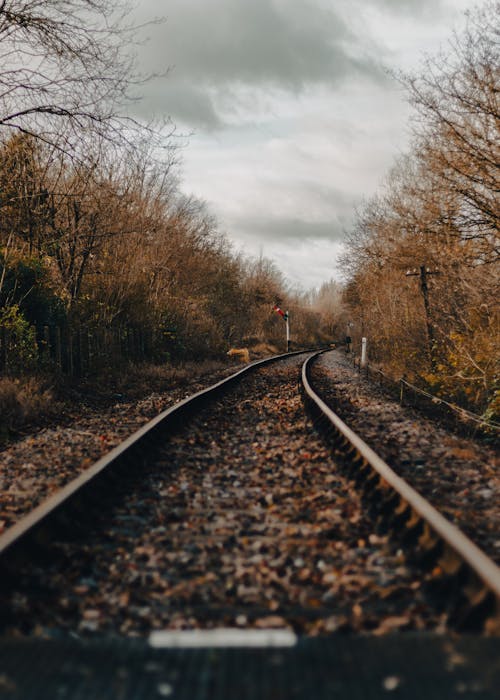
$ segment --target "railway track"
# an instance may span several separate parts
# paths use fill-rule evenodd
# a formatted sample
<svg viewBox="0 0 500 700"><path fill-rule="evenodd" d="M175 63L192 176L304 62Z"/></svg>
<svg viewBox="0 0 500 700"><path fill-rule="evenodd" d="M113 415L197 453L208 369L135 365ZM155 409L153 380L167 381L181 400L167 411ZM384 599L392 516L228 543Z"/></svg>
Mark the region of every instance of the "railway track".
<svg viewBox="0 0 500 700"><path fill-rule="evenodd" d="M167 410L0 537L0 560L9 576L3 576L0 612L4 632L17 634L112 633L139 635L155 630L229 626L245 628L289 628L302 635L344 631L383 633L401 629L437 630L447 625L498 633L500 577L498 568L400 479L325 406L310 383L311 352L260 362ZM317 428L325 434L334 454L306 423L296 383L301 364L301 391ZM442 608L429 604L424 593L423 579L441 594ZM407 548L418 567L403 562L401 547ZM373 515L391 537L374 530ZM364 505L352 487L353 477L362 494ZM348 479L335 470L341 460Z"/></svg>
<svg viewBox="0 0 500 700"><path fill-rule="evenodd" d="M480 629L485 625L493 633L500 633L500 568L467 537L406 482L395 473L361 438L349 428L323 400L313 386L311 368L316 358L312 357L304 363L302 370L302 389L305 401L318 425L333 447L333 455L345 465L346 472L355 480L372 515L384 529L403 544L409 556L425 569L435 575L435 583L448 599L449 625L461 628Z"/></svg>

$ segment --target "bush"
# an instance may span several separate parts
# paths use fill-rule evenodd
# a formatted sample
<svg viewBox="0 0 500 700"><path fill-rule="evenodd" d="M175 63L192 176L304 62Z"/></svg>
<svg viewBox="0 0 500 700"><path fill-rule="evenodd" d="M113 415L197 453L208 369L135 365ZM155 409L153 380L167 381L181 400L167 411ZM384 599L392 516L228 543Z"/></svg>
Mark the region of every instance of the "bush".
<svg viewBox="0 0 500 700"><path fill-rule="evenodd" d="M36 368L38 356L38 350L36 340L36 330L34 326L31 326L20 311L18 305L12 305L4 308L0 310L0 329L2 329L5 336L6 350L6 370L16 372L30 371Z"/></svg>
<svg viewBox="0 0 500 700"><path fill-rule="evenodd" d="M33 378L19 379L1 378L0 383L0 442L5 441L11 432L16 430L29 423L38 422L41 416L46 416L54 406L52 392L38 380Z"/></svg>
<svg viewBox="0 0 500 700"><path fill-rule="evenodd" d="M63 301L54 291L48 268L41 260L34 258L25 258L19 257L8 263L4 259L0 252L0 269L5 266L5 274L0 295L0 305L12 307L16 306L28 322L34 325L62 325L67 317Z"/></svg>

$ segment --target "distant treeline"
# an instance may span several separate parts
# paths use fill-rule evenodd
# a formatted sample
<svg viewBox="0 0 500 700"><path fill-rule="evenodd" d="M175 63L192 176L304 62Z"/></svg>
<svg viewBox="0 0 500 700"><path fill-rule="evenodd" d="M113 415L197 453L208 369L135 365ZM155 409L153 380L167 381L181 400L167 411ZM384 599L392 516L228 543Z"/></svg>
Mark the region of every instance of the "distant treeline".
<svg viewBox="0 0 500 700"><path fill-rule="evenodd" d="M271 310L276 303L290 311L293 343L306 345L330 338L333 325L329 297L339 298L337 287L328 284L315 296L291 292L275 265L266 259L248 260L235 253L202 202L183 195L179 187L175 130L172 124L146 125L126 116L126 104L144 78L136 74L130 49L135 37L134 27L127 24L120 0L11 0L0 7L0 371L13 373L47 367L84 372L97 364L115 363L116 359L165 361L170 358L198 358L225 353L229 347L266 341L283 350L285 343L284 321Z"/></svg>
<svg viewBox="0 0 500 700"><path fill-rule="evenodd" d="M284 349L285 331L283 319L272 310L275 302L290 311L292 339L296 345L311 345L331 339L334 325L327 301L339 297L338 287L325 284L321 293L312 296L290 291L273 263L265 259L247 260L233 252L202 203L179 194L171 173L162 171L145 156L143 162L131 165L129 159L105 167L100 160L85 168L32 136L12 135L0 148L0 321L3 368L13 371L40 365L41 356L51 357L60 367L92 367L91 353L102 362L121 356L136 359L163 360L213 356L227 351L229 347L266 341ZM91 352L86 349L95 340L99 348Z"/></svg>

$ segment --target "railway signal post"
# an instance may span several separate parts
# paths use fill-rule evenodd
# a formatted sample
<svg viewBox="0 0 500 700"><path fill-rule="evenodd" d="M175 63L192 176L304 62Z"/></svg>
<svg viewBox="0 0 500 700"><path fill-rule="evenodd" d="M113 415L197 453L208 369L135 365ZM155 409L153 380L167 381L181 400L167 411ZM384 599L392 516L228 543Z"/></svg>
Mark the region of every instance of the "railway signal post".
<svg viewBox="0 0 500 700"><path fill-rule="evenodd" d="M290 334L289 315L288 311L284 312L276 303L273 307L273 310L281 316L284 320L286 324L286 349L288 353L290 350Z"/></svg>

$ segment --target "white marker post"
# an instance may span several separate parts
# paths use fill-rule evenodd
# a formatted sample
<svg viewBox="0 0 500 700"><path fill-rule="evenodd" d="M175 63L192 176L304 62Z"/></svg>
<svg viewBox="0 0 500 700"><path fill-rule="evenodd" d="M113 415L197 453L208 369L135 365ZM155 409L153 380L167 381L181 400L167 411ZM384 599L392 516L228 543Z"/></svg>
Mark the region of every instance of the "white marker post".
<svg viewBox="0 0 500 700"><path fill-rule="evenodd" d="M367 361L367 341L366 336L362 338L361 360L361 365L360 363L361 368L362 368L366 367Z"/></svg>

